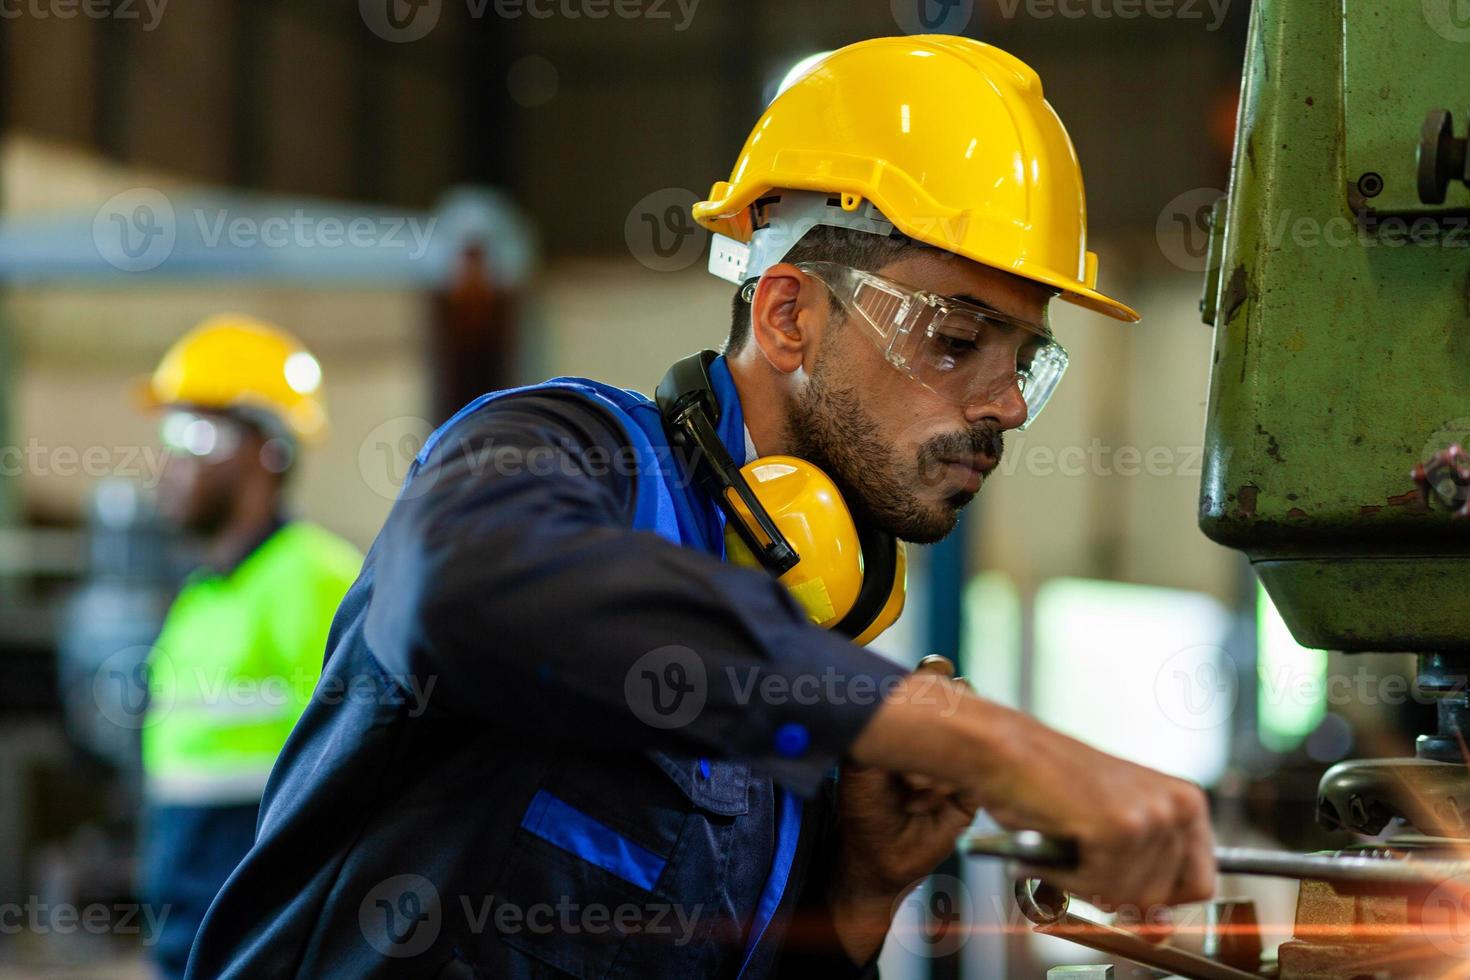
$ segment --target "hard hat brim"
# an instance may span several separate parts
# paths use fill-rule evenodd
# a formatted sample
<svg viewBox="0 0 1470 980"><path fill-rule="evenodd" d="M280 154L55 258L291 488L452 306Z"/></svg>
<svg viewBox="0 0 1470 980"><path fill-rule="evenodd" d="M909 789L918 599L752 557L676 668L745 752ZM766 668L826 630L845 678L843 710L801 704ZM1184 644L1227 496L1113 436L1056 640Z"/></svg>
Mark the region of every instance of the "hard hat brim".
<svg viewBox="0 0 1470 980"><path fill-rule="evenodd" d="M1077 280L1058 276L1045 272L1037 272L1021 268L1016 268L990 262L980 256L964 255L981 264L999 269L1059 290L1060 298L1066 301L1125 323L1138 323L1141 319L1140 314L1130 307Z"/></svg>

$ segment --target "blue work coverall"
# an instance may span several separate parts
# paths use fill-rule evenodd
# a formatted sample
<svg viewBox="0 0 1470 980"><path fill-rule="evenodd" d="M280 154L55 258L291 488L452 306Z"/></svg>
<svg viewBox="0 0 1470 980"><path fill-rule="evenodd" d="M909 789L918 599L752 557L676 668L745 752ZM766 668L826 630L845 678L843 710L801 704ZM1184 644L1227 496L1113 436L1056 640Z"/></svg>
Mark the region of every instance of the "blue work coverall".
<svg viewBox="0 0 1470 980"><path fill-rule="evenodd" d="M193 949L189 977L750 977L860 974L841 952L824 903L834 848L831 772L902 669L811 624L781 585L760 572L723 563L723 515L670 448L655 406L642 395L577 378L484 396L461 411L427 441L333 626L322 680L269 779L255 845L214 901ZM711 364L722 441L737 461L747 456L743 411L722 357Z"/></svg>

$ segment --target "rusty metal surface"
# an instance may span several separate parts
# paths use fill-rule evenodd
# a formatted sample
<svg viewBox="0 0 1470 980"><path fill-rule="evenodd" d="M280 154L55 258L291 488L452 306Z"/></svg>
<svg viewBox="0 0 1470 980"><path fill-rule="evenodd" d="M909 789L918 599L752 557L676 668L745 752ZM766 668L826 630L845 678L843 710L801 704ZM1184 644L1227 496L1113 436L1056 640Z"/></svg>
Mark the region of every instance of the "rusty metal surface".
<svg viewBox="0 0 1470 980"><path fill-rule="evenodd" d="M1259 0L1253 8L1231 184L1216 280L1207 287L1216 328L1199 521L1210 538L1248 553L1292 632L1306 645L1347 650L1470 650L1470 523L1426 502L1410 476L1413 466L1470 437L1470 226L1456 233L1433 207L1418 232L1386 223L1386 206L1415 193L1417 147L1430 97L1457 109L1470 100L1464 45L1442 35L1425 19L1433 3L1386 3L1376 0ZM1447 215L1464 206L1462 186L1442 210ZM1351 170L1372 164L1377 181Z"/></svg>
<svg viewBox="0 0 1470 980"><path fill-rule="evenodd" d="M1463 952L1436 927L1433 913L1426 928L1425 910L1434 899L1423 896L1382 896L1342 895L1324 882L1304 881L1299 892L1294 937L1279 948L1279 969L1282 980L1379 980L1436 980L1470 971L1469 947Z"/></svg>

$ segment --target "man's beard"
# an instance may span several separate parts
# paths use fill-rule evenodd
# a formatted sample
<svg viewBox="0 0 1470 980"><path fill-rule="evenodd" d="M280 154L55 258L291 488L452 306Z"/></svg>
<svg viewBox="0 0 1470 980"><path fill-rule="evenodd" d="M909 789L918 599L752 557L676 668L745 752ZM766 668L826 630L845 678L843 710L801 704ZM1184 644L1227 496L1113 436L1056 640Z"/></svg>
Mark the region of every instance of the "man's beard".
<svg viewBox="0 0 1470 980"><path fill-rule="evenodd" d="M878 425L862 408L856 389L834 381L829 348L820 352L810 380L786 420L786 442L794 455L818 466L833 479L857 521L878 527L902 540L922 544L938 542L954 529L960 511L975 495L961 488L931 505L914 492L919 488L936 486L949 472L946 460L965 459L984 454L998 463L1004 448L1002 434L991 422L966 432L951 433L928 440L919 448L914 465L902 463L894 449L877 437Z"/></svg>

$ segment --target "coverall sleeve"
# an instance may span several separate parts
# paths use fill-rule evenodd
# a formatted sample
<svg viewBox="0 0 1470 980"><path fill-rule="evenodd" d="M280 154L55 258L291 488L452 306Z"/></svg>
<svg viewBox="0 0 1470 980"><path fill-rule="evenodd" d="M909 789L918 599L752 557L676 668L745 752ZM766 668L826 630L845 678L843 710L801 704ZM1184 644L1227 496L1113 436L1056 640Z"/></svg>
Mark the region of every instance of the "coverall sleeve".
<svg viewBox="0 0 1470 980"><path fill-rule="evenodd" d="M577 394L537 392L501 398L455 423L403 490L374 549L377 569L365 627L368 644L389 674L432 685L428 710L531 737L742 759L762 765L784 784L810 795L905 671L890 661L811 625L784 587L768 576L631 528L637 490L626 433L608 412Z"/></svg>

